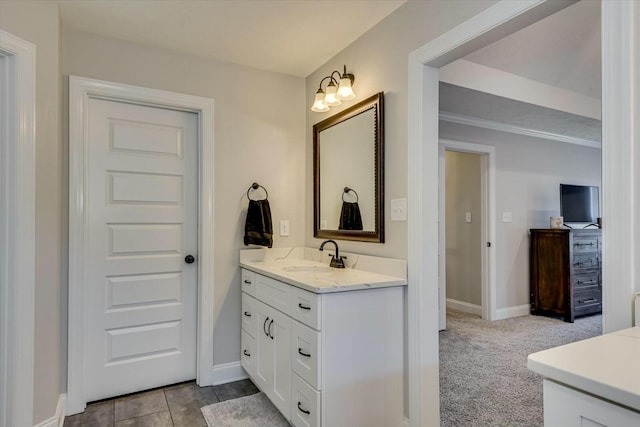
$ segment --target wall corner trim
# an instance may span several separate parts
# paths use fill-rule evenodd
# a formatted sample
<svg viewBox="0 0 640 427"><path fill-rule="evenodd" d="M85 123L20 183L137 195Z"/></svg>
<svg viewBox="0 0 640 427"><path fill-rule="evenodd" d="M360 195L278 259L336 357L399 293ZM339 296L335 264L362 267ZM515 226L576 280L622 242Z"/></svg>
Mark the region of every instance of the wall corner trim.
<svg viewBox="0 0 640 427"><path fill-rule="evenodd" d="M236 361L238 362L233 362L215 365L212 370L211 376L213 381L211 385L218 385L249 378L249 377L242 367L240 361Z"/></svg>

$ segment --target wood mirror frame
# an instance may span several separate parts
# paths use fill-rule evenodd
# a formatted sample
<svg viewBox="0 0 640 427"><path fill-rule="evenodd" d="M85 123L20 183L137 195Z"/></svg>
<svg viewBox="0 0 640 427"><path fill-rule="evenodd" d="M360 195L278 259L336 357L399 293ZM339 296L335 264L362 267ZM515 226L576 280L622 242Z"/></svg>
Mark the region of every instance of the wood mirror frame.
<svg viewBox="0 0 640 427"><path fill-rule="evenodd" d="M380 92L318 123L313 126L314 200L314 237L333 239L384 243L384 101L384 92ZM321 133L332 128L334 134L338 130L337 126L368 112L373 112L373 117L371 121L371 157L374 164L371 178L373 199L373 230L361 230L327 229L321 228L321 193L321 167L326 171L326 167L321 166ZM349 187L350 183L343 183L344 187ZM343 142L348 145L348 140Z"/></svg>

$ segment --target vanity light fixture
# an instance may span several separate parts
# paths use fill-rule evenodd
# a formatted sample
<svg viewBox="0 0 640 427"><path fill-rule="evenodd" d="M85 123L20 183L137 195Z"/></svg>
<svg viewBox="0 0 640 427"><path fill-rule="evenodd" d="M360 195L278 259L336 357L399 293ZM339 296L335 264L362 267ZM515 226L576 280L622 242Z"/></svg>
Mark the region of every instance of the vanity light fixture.
<svg viewBox="0 0 640 427"><path fill-rule="evenodd" d="M329 111L330 107L340 105L342 100L350 100L356 97L353 91L352 86L355 78L354 75L346 72L346 65L344 65L342 76L339 71L334 71L329 75L323 78L320 82L311 110L315 112L324 112ZM326 80L330 80L324 91L322 85ZM333 77L336 73L338 78Z"/></svg>

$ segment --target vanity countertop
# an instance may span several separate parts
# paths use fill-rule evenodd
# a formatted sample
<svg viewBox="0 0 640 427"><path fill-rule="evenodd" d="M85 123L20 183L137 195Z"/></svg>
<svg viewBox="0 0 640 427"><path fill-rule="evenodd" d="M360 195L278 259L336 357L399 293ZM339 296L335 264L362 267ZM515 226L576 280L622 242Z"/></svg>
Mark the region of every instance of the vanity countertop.
<svg viewBox="0 0 640 427"><path fill-rule="evenodd" d="M615 332L531 354L528 358L528 368L546 378L630 408L636 411L640 411L640 326Z"/></svg>
<svg viewBox="0 0 640 427"><path fill-rule="evenodd" d="M330 293L407 285L407 278L370 271L353 267L359 263L364 266L372 264L370 259L387 260L391 263L406 263L406 261L354 255L350 254L352 262L347 262L347 268L341 269L329 267L328 262L324 263L319 261L290 256L280 258L268 257L261 259L241 255L240 263L241 267L314 293ZM382 261L377 265L384 265L386 261Z"/></svg>

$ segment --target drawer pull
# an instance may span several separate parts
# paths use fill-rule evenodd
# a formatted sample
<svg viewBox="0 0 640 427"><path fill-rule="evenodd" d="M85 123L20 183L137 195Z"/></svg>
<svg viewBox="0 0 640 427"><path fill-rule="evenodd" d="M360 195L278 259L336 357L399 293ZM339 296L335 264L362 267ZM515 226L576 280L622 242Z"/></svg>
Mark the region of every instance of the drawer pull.
<svg viewBox="0 0 640 427"><path fill-rule="evenodd" d="M265 334L265 335L269 336L269 334L266 329L266 325L269 320L269 316L268 318L267 316L263 324L263 331Z"/></svg>
<svg viewBox="0 0 640 427"><path fill-rule="evenodd" d="M579 305L580 304L584 304L593 302L597 302L598 300L594 298L589 298L591 299L583 300L578 300Z"/></svg>
<svg viewBox="0 0 640 427"><path fill-rule="evenodd" d="M251 317L251 313L250 313L246 311L244 312L244 316L249 317Z"/></svg>
<svg viewBox="0 0 640 427"><path fill-rule="evenodd" d="M274 320L272 319L269 325L268 330L268 334L267 334L273 341L274 337L271 333L271 328L273 324Z"/></svg>
<svg viewBox="0 0 640 427"><path fill-rule="evenodd" d="M311 412L303 408L301 402L298 402L297 405L298 410L303 413L307 415L311 414L309 413Z"/></svg>
<svg viewBox="0 0 640 427"><path fill-rule="evenodd" d="M579 285L586 284L592 284L597 282L594 280L587 281L583 281L577 280L577 284Z"/></svg>
<svg viewBox="0 0 640 427"><path fill-rule="evenodd" d="M298 303L298 307L301 309L306 310L311 310L311 307L309 306L303 305L302 303Z"/></svg>
<svg viewBox="0 0 640 427"><path fill-rule="evenodd" d="M245 278L244 282L245 284L249 284L249 286L252 282L250 280L246 280Z"/></svg>
<svg viewBox="0 0 640 427"><path fill-rule="evenodd" d="M244 351L243 349L243 354L248 357L252 356L250 355L252 354L248 353L246 349Z"/></svg>
<svg viewBox="0 0 640 427"><path fill-rule="evenodd" d="M298 353L303 356L306 357L310 358L311 356L311 354L304 353L302 349L303 348L298 348Z"/></svg>
<svg viewBox="0 0 640 427"><path fill-rule="evenodd" d="M577 243L574 245L579 247L582 246L587 246L591 247L594 246L594 243L592 242L588 243L589 244L585 243Z"/></svg>

